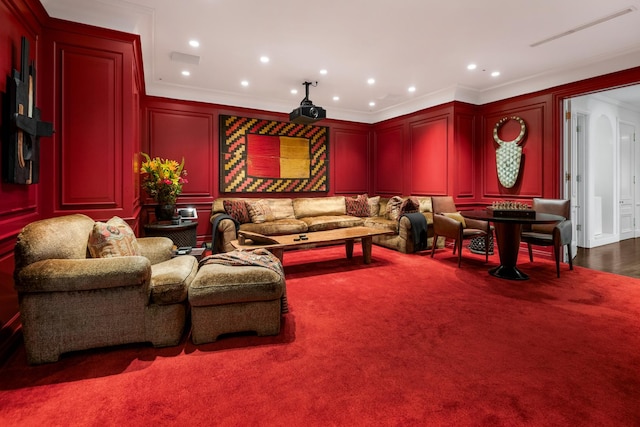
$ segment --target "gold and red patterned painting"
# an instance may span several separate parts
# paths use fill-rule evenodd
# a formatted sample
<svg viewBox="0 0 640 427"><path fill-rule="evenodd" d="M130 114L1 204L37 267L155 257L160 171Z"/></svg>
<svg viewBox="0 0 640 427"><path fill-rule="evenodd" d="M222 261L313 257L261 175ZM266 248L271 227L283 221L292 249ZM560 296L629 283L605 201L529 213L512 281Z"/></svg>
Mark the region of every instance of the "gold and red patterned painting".
<svg viewBox="0 0 640 427"><path fill-rule="evenodd" d="M329 136L327 127L307 125L242 117L220 115L220 191L226 193L269 193L292 192L328 192L328 158Z"/></svg>

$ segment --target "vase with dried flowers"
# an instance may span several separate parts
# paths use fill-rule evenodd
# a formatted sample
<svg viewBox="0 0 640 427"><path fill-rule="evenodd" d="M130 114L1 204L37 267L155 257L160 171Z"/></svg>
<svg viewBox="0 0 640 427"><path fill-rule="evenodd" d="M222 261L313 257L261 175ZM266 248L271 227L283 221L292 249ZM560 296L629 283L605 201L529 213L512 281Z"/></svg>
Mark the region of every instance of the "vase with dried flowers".
<svg viewBox="0 0 640 427"><path fill-rule="evenodd" d="M188 183L186 170L184 168L184 157L180 163L174 160L164 159L159 157L151 158L147 153L141 153L145 160L141 165L140 172L142 175L142 181L141 185L147 194L159 204L156 207L156 219L161 221L164 220L171 220L175 212L175 207L177 198L182 192L183 184Z"/></svg>

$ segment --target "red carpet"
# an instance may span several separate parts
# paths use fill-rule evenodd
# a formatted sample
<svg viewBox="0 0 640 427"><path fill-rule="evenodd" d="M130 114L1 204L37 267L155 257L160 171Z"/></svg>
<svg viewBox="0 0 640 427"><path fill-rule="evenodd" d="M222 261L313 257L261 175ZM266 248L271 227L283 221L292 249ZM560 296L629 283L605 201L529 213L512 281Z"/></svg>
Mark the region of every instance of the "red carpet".
<svg viewBox="0 0 640 427"><path fill-rule="evenodd" d="M489 276L481 257L465 252L461 269L449 250L440 250L432 260L427 254L406 255L374 246L372 264L363 266L360 248L356 247L354 260L344 260L344 248L336 247L285 253L289 308L279 337L232 336L197 348L185 338L179 347L156 349L143 344L67 354L56 364L28 367L22 348L0 370L0 425L243 425L277 426L376 425L597 426L640 426L640 281L577 267L571 273L564 264L560 279L555 278L555 265L549 261L530 263L522 256L520 267L533 278L525 282L504 281Z"/></svg>

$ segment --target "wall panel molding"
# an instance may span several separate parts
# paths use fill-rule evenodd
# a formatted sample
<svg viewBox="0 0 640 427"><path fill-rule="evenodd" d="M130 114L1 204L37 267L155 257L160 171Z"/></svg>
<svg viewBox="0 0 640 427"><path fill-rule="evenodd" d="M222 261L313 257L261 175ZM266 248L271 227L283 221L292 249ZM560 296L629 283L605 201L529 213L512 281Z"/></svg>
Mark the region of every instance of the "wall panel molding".
<svg viewBox="0 0 640 427"><path fill-rule="evenodd" d="M449 121L448 116L442 116L410 123L409 128L409 139L410 177L408 194L417 195L447 195L448 159Z"/></svg>
<svg viewBox="0 0 640 427"><path fill-rule="evenodd" d="M330 164L334 165L332 169L332 175L330 182L334 182L333 189L334 194L363 194L369 192L370 161L370 140L368 131L342 130L334 130L330 139L332 147L331 152L332 159Z"/></svg>
<svg viewBox="0 0 640 427"><path fill-rule="evenodd" d="M403 193L403 188L404 154L403 144L404 138L404 126L398 125L378 130L376 134L374 146L374 164L373 168L374 180L374 193L385 195L399 195Z"/></svg>

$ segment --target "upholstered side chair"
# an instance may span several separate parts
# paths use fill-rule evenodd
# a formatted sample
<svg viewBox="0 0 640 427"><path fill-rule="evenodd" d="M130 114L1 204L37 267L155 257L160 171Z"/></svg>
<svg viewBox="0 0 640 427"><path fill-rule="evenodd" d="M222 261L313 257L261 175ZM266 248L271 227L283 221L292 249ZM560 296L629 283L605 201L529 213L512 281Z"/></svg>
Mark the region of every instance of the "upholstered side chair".
<svg viewBox="0 0 640 427"><path fill-rule="evenodd" d="M489 242L492 231L489 222L485 221L471 219L462 217L455 204L452 196L432 196L432 205L434 214L433 219L434 238L433 241L431 256L433 258L435 251L437 238L440 236L454 240L453 254L458 253L458 267L461 267L462 249L462 244L465 239L471 239L480 236L484 236L485 240L485 261L488 261L489 249L490 245Z"/></svg>
<svg viewBox="0 0 640 427"><path fill-rule="evenodd" d="M570 218L570 200L555 199L533 198L532 207L536 212L559 215L565 218L565 220L555 224L535 224L524 227L521 236L521 241L527 243L530 261L533 262L532 245L545 246L553 246L557 275L558 279L560 276L560 258L563 252L563 247L567 246L569 268L573 271L571 246L572 234L572 226Z"/></svg>

